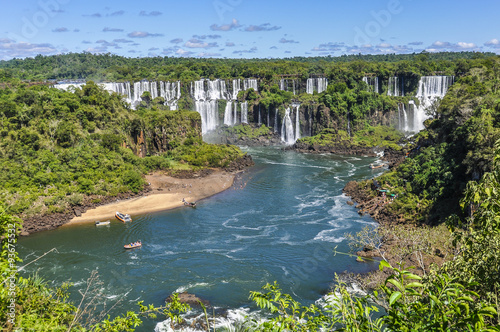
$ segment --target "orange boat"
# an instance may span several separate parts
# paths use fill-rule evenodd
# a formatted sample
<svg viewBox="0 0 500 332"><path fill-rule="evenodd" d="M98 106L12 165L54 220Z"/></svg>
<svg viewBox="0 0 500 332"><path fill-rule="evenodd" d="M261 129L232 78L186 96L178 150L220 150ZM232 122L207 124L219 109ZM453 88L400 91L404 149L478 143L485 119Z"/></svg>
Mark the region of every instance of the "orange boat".
<svg viewBox="0 0 500 332"><path fill-rule="evenodd" d="M129 243L131 244L124 245L124 249L130 249L142 247L142 242L140 241L136 241L138 242Z"/></svg>
<svg viewBox="0 0 500 332"><path fill-rule="evenodd" d="M132 221L132 220L129 214L125 214L118 212L116 212L115 217L119 220L123 222L127 222Z"/></svg>

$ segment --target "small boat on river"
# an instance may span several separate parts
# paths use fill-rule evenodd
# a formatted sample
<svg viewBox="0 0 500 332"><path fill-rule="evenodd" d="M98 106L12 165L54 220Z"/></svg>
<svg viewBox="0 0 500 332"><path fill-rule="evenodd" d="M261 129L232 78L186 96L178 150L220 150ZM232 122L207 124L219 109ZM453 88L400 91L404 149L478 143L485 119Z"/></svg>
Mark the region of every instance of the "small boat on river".
<svg viewBox="0 0 500 332"><path fill-rule="evenodd" d="M95 226L102 226L109 225L110 223L110 221L96 221L95 224Z"/></svg>
<svg viewBox="0 0 500 332"><path fill-rule="evenodd" d="M190 202L186 201L183 197L183 200L182 200L184 204L184 206L188 206L194 208L196 207L196 202Z"/></svg>
<svg viewBox="0 0 500 332"><path fill-rule="evenodd" d="M124 249L132 249L142 247L142 243L139 239L139 241L135 242L125 245L124 244Z"/></svg>
<svg viewBox="0 0 500 332"><path fill-rule="evenodd" d="M381 168L385 166L385 164L376 165L372 164L370 164L370 168L373 169Z"/></svg>
<svg viewBox="0 0 500 332"><path fill-rule="evenodd" d="M129 214L125 214L118 212L116 212L115 217L119 220L123 222L127 222L132 221L131 216Z"/></svg>

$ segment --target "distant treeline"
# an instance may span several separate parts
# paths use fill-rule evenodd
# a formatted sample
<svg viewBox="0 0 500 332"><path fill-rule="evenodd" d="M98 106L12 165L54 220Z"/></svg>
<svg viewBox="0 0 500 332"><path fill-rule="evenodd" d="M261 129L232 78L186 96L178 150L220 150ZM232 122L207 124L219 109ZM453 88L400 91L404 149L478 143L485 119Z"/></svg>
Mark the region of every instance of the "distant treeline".
<svg viewBox="0 0 500 332"><path fill-rule="evenodd" d="M292 77L305 78L316 75L324 76L331 80L337 81L354 73L359 76L366 74L382 76L411 74L412 75L432 75L438 73L452 75L466 72L472 62L494 56L494 53L464 52L454 52L372 55L345 55L338 57L299 57L279 59L219 59L164 57L128 58L108 53L98 55L84 52L49 56L39 55L33 58L0 61L0 81L21 80L33 80L37 81L52 80L81 79L99 81L136 81L145 79L152 80L175 80L190 81L202 78L245 78L254 77L268 80L286 75L292 75Z"/></svg>

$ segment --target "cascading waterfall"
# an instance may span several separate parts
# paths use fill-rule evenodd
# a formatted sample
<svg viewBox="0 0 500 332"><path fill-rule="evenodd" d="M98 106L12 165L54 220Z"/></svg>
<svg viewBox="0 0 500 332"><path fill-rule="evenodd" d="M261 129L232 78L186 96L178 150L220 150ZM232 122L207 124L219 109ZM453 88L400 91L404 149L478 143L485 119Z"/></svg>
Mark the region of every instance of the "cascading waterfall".
<svg viewBox="0 0 500 332"><path fill-rule="evenodd" d="M195 107L197 112L200 113L202 121L202 135L217 128L218 126L218 100L211 100L209 101L195 101Z"/></svg>
<svg viewBox="0 0 500 332"><path fill-rule="evenodd" d="M293 105L296 107L296 116L295 121L296 119L295 128L295 135L294 144L300 137L300 114L299 110L300 108L300 104Z"/></svg>
<svg viewBox="0 0 500 332"><path fill-rule="evenodd" d="M227 101L224 114L224 124L230 126L234 125L234 123L232 111L232 103L231 101Z"/></svg>
<svg viewBox="0 0 500 332"><path fill-rule="evenodd" d="M74 88L81 88L87 83L58 83L60 84L56 84L52 87L59 89L60 90L68 91Z"/></svg>
<svg viewBox="0 0 500 332"><path fill-rule="evenodd" d="M317 78L317 89L318 93L322 93L322 92L326 91L327 87L328 87L328 83L326 78Z"/></svg>
<svg viewBox="0 0 500 332"><path fill-rule="evenodd" d="M233 88L232 100L236 100L238 94L240 90L241 92L241 80L239 79L233 79L233 84L232 88Z"/></svg>
<svg viewBox="0 0 500 332"><path fill-rule="evenodd" d="M258 116L258 125L259 127L262 123L261 116L261 110L260 105L259 103Z"/></svg>
<svg viewBox="0 0 500 332"><path fill-rule="evenodd" d="M244 89L245 91L251 88L253 88L257 93L258 89L258 84L257 79L244 79L243 85L244 83Z"/></svg>
<svg viewBox="0 0 500 332"><path fill-rule="evenodd" d="M314 79L310 78L308 79L307 80L306 89L306 93L309 94L313 94L314 90Z"/></svg>
<svg viewBox="0 0 500 332"><path fill-rule="evenodd" d="M142 100L141 96L146 92L149 92L151 96L151 99L155 99L158 95L158 90L157 83L155 82L142 81L140 82L135 82L134 85L134 97L131 104L133 108L135 108L139 105Z"/></svg>
<svg viewBox="0 0 500 332"><path fill-rule="evenodd" d="M278 131L278 109L275 109L275 113L274 126L274 132L277 133Z"/></svg>
<svg viewBox="0 0 500 332"><path fill-rule="evenodd" d="M102 83L98 85L100 85L106 90L110 92L114 92L119 94L125 96L125 101L130 104L132 103L132 98L131 93L130 82L118 83L110 82L112 83Z"/></svg>
<svg viewBox="0 0 500 332"><path fill-rule="evenodd" d="M379 93L379 79L380 78L371 76L369 77L365 76L362 80L368 85L368 91Z"/></svg>
<svg viewBox="0 0 500 332"><path fill-rule="evenodd" d="M313 94L315 90L319 93L321 93L326 90L328 86L328 82L326 78L308 78L307 80L306 89L306 93L311 94Z"/></svg>
<svg viewBox="0 0 500 332"><path fill-rule="evenodd" d="M248 102L246 101L242 103L241 104L241 123L248 123Z"/></svg>
<svg viewBox="0 0 500 332"><path fill-rule="evenodd" d="M238 123L237 109L238 103L236 102L233 103L234 107L234 110L233 125L237 125Z"/></svg>
<svg viewBox="0 0 500 332"><path fill-rule="evenodd" d="M448 89L454 82L454 76L422 76L419 81L417 94L416 96L420 102L418 106L414 105L413 118L413 126L408 128L408 131L417 132L424 129L424 121L430 117L426 113L426 111L437 106L435 103L445 96Z"/></svg>
<svg viewBox="0 0 500 332"><path fill-rule="evenodd" d="M287 108L282 122L281 135L281 140L287 144L287 145L291 145L295 143L294 133L292 121L290 117L290 108Z"/></svg>
<svg viewBox="0 0 500 332"><path fill-rule="evenodd" d="M404 78L395 76L396 77L389 77L388 82L388 86L387 95L390 96L403 96L405 95L404 86Z"/></svg>
<svg viewBox="0 0 500 332"><path fill-rule="evenodd" d="M181 96L180 85L180 81L174 82L165 82L161 81L160 84L160 95L163 99L164 97L165 102L164 104L170 107L170 110L177 110L177 103Z"/></svg>
<svg viewBox="0 0 500 332"><path fill-rule="evenodd" d="M408 132L408 117L406 108L404 103L400 103L398 104L399 124L399 130L404 132Z"/></svg>
<svg viewBox="0 0 500 332"><path fill-rule="evenodd" d="M290 81L287 79L280 79L280 90L285 91L290 91ZM291 89L293 93L293 95L296 95L296 81L297 80L293 79L291 81Z"/></svg>
<svg viewBox="0 0 500 332"><path fill-rule="evenodd" d="M202 135L217 128L219 124L218 107L218 97L221 97L220 84L216 81L212 81L208 80L208 91L205 91L205 80L194 81L192 85L192 93L195 100L195 110L201 115L202 123Z"/></svg>

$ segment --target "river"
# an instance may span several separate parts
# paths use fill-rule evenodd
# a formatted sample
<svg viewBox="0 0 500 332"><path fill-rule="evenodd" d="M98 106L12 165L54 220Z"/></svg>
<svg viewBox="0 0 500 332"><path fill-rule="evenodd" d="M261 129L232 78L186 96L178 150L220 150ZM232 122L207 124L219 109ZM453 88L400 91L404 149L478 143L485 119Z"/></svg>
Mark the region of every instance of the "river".
<svg viewBox="0 0 500 332"><path fill-rule="evenodd" d="M349 199L342 194L342 189L348 181L374 177L383 172L367 167L377 158L330 155L301 154L276 148L246 148L257 164L242 174L231 189L199 202L196 209L186 208L135 216L133 222L125 224L112 219L109 226L96 227L92 224L70 226L34 234L20 239L18 247L21 258L27 263L53 248L57 249L28 266L21 272L24 276L36 272L57 287L67 280L75 283L71 290L71 299L77 304L81 297L77 290L83 290L92 271L97 269L108 308L117 300L122 300L111 312L116 314L135 309L137 301L162 305L166 297L173 292L187 291L207 300L214 306L230 309L252 306L248 299L249 291L258 290L267 283L278 282L281 288L303 304L313 303L327 291L336 272L363 272L376 268L376 263L357 263L354 258L343 255L334 255L333 250L336 245L339 251L348 252L348 247L343 234L357 232L367 225L376 225L370 217L359 216L355 208L346 204ZM143 241L143 248L128 251L123 249L123 245L139 239ZM153 331L157 322L149 320L137 331Z"/></svg>

